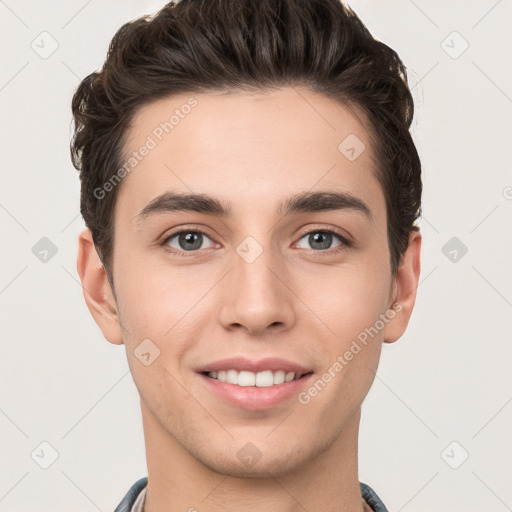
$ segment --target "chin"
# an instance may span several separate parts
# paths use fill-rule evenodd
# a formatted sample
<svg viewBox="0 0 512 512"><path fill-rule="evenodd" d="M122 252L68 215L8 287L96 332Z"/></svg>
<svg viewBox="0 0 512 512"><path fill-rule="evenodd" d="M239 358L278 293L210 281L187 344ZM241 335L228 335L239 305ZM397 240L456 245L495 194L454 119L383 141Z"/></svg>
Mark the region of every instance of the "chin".
<svg viewBox="0 0 512 512"><path fill-rule="evenodd" d="M258 478L267 479L270 477L279 477L291 474L301 467L300 461L289 459L285 461L281 460L264 462L260 460L252 467L247 466L242 463L236 458L232 459L224 459L215 461L206 465L213 471L222 475L240 478Z"/></svg>
<svg viewBox="0 0 512 512"><path fill-rule="evenodd" d="M276 447L274 443L255 442L254 444L250 442L242 443L233 441L236 447L224 446L220 452L201 449L197 451L188 451L194 458L214 472L227 476L242 478L259 478L280 477L292 474L300 469L310 460L323 451L321 447L309 444L305 450L303 446L287 446L281 445ZM260 448L256 448L256 443Z"/></svg>

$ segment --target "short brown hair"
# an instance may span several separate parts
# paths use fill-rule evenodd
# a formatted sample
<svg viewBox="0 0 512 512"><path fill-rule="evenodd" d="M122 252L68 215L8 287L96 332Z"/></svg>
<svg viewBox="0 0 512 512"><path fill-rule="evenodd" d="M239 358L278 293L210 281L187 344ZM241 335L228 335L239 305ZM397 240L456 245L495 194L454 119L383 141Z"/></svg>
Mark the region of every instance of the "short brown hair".
<svg viewBox="0 0 512 512"><path fill-rule="evenodd" d="M75 130L71 145L72 164L80 171L81 188L80 209L113 286L112 259L114 236L114 209L119 186L99 200L93 192L111 178L119 167L127 130L136 111L151 101L173 94L223 90L264 89L300 85L346 104L358 107L368 120L378 162L378 178L386 198L388 243L392 273L396 273L411 230L418 229L414 224L421 212L422 185L420 160L409 130L414 112L413 98L407 84L406 68L394 50L374 39L357 15L338 0L182 0L167 4L153 16L145 16L123 25L114 35L102 71L90 73L79 85L71 101Z"/></svg>

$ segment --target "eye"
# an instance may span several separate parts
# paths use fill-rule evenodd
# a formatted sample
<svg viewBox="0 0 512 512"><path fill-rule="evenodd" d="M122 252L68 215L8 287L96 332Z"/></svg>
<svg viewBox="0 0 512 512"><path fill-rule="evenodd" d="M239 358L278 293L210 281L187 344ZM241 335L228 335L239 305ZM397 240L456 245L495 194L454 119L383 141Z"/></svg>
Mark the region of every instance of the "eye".
<svg viewBox="0 0 512 512"><path fill-rule="evenodd" d="M328 249L334 248L342 246L341 250L346 247L350 247L349 241L339 233L333 230L321 230L317 229L309 232L302 236L298 243L298 247L309 249L300 244L303 239L304 241L310 245L312 250L324 252ZM332 248L333 239L338 239L339 243ZM335 253L339 251L331 251Z"/></svg>
<svg viewBox="0 0 512 512"><path fill-rule="evenodd" d="M174 250L174 252L179 255L185 252L193 252L202 249L214 247L214 242L209 238L205 232L196 229L194 230L184 230L176 232L167 237L162 243L162 245L170 247ZM211 243L210 247L202 247L205 239L209 239Z"/></svg>
<svg viewBox="0 0 512 512"><path fill-rule="evenodd" d="M203 230L197 228L193 229L177 231L171 234L164 239L161 244L165 250L177 256L193 256L198 250L214 248L216 244ZM352 246L349 240L340 233L331 229L315 229L304 234L297 243L297 247L330 254L337 253ZM209 246L203 247L206 240L210 242ZM305 247L303 243L310 244L311 247ZM331 245L337 240L336 246Z"/></svg>

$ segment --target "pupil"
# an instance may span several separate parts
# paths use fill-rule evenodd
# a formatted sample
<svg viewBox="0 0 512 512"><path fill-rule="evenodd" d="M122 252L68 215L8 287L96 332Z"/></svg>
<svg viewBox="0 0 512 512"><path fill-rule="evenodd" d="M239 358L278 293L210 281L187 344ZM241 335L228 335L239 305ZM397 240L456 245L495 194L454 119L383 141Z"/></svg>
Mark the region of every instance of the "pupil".
<svg viewBox="0 0 512 512"><path fill-rule="evenodd" d="M314 248L319 249L325 249L329 248L332 236L330 233L320 232L318 232L311 235L310 236L310 243ZM314 244L320 242L320 247L314 247ZM323 244L322 242L323 239Z"/></svg>
<svg viewBox="0 0 512 512"><path fill-rule="evenodd" d="M184 233L186 234L181 234L179 238L180 246L185 246L187 249L191 250L195 250L200 248L201 244L201 238L200 240L201 234L199 233ZM190 244L191 242L193 246L188 245L188 248L186 244ZM195 240L195 245L194 243Z"/></svg>

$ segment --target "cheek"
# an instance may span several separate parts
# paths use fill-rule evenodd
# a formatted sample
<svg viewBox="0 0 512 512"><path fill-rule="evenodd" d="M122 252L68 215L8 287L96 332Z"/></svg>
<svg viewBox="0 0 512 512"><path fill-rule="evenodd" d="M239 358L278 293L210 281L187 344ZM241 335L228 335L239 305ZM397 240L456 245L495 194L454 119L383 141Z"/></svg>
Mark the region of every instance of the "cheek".
<svg viewBox="0 0 512 512"><path fill-rule="evenodd" d="M304 298L304 302L316 317L332 330L331 334L338 340L342 342L357 336L361 331L372 326L376 321L381 313L385 313L388 306L388 298L390 286L390 278L385 267L380 265L365 265L361 264L331 269L327 272L318 272L301 280L301 289L300 296Z"/></svg>
<svg viewBox="0 0 512 512"><path fill-rule="evenodd" d="M175 366L182 356L199 338L193 335L195 331L212 318L211 312L206 310L212 306L205 297L219 279L204 266L202 269L182 266L173 268L164 263L154 262L137 265L136 262L119 262L119 281L120 315L123 325L126 329L125 344L128 350L133 352L141 341L148 338L156 344L162 355L161 361L166 360L166 367Z"/></svg>

